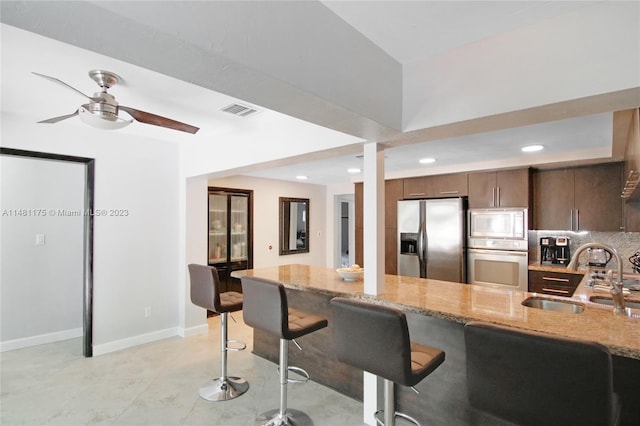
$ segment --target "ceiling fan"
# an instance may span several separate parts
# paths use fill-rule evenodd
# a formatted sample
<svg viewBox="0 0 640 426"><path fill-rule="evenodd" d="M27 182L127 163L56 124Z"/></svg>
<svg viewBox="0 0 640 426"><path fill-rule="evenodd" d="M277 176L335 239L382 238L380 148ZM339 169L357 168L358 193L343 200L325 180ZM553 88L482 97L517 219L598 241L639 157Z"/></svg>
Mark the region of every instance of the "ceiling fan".
<svg viewBox="0 0 640 426"><path fill-rule="evenodd" d="M97 128L113 130L127 126L135 120L142 123L149 124L194 134L200 129L194 126L161 116L118 104L113 95L109 94L107 90L122 80L118 75L112 72L101 70L91 70L88 75L100 86L101 91L89 96L60 80L40 73L32 73L64 86L89 99L88 103L82 105L73 113L40 121L37 123L55 123L78 115L83 122ZM119 116L119 111L125 111L133 118L128 120Z"/></svg>

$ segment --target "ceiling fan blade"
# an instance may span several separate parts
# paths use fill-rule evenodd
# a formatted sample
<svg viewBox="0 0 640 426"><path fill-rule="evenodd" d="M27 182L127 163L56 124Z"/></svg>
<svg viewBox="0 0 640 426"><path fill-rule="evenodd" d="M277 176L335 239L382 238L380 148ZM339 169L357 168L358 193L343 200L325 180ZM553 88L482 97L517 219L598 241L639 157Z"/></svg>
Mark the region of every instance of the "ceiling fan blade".
<svg viewBox="0 0 640 426"><path fill-rule="evenodd" d="M104 102L102 98L91 97L85 94L64 82L54 77L49 76L35 72L31 72L34 74L42 77L56 83L68 88L85 97L94 102L99 102L97 103Z"/></svg>
<svg viewBox="0 0 640 426"><path fill-rule="evenodd" d="M159 126L194 134L200 129L194 126L154 114L121 105L118 108L128 113L136 120L143 123Z"/></svg>
<svg viewBox="0 0 640 426"><path fill-rule="evenodd" d="M79 111L80 110L76 110L74 113L62 116L52 118L45 120L40 121L37 123L45 123L52 124L72 117L78 115Z"/></svg>

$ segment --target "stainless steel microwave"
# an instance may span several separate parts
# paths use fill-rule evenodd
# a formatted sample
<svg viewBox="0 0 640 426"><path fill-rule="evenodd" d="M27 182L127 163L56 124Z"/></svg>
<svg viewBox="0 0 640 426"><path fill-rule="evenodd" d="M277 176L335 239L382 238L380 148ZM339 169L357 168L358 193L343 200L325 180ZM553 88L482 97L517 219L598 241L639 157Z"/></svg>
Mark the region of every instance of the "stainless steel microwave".
<svg viewBox="0 0 640 426"><path fill-rule="evenodd" d="M528 209L524 208L492 208L488 209L470 209L468 212L468 226L469 238L468 243L470 247L521 250L527 250L528 228ZM492 247L487 247L489 240L493 245L498 244L498 246Z"/></svg>

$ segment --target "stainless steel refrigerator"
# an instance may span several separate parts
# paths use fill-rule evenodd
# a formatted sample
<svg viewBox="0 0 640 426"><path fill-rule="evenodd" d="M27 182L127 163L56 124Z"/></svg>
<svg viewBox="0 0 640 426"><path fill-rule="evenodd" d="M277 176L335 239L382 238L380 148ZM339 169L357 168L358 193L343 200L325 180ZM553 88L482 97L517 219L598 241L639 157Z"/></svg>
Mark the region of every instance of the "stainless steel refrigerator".
<svg viewBox="0 0 640 426"><path fill-rule="evenodd" d="M443 198L445 199L407 200L398 201L398 275L435 279L466 283L465 234L465 200L461 198Z"/></svg>

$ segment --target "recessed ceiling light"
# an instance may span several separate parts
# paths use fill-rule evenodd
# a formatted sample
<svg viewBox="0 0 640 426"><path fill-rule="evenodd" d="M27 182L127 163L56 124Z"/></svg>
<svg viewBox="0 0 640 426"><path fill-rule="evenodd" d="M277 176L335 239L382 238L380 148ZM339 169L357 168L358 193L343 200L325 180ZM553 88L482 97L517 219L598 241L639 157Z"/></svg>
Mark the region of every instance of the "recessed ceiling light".
<svg viewBox="0 0 640 426"><path fill-rule="evenodd" d="M361 169L357 168L351 168L347 169L347 172L351 174L357 174L361 172Z"/></svg>
<svg viewBox="0 0 640 426"><path fill-rule="evenodd" d="M529 145L521 148L522 151L525 152L535 152L543 150L545 148L541 145Z"/></svg>
<svg viewBox="0 0 640 426"><path fill-rule="evenodd" d="M437 160L434 158L423 158L419 160L419 163L424 164L430 164L435 162Z"/></svg>
<svg viewBox="0 0 640 426"><path fill-rule="evenodd" d="M308 176L303 175L300 175L296 176L296 179L301 180L307 180L308 178Z"/></svg>

